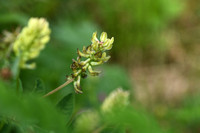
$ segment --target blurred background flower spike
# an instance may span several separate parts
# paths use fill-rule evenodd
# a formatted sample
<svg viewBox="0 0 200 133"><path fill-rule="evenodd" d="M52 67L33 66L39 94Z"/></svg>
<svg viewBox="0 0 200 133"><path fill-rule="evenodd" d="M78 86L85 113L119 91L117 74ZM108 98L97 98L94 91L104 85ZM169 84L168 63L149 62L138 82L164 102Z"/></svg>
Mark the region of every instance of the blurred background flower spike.
<svg viewBox="0 0 200 133"><path fill-rule="evenodd" d="M36 64L35 63L27 64L27 60L28 61L35 58L39 56L41 50L44 49L44 48L46 44L50 39L50 31L48 22L43 18L30 18L30 19L27 26L23 28L21 32L14 43L13 50L15 54L15 55L19 57L19 67L22 68L31 69L35 68Z"/></svg>

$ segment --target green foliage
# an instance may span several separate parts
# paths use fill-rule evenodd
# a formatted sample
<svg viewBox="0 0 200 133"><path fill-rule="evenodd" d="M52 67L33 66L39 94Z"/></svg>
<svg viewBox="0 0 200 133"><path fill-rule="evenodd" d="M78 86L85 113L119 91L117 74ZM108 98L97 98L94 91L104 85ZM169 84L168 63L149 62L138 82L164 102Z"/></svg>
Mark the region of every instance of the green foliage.
<svg viewBox="0 0 200 133"><path fill-rule="evenodd" d="M199 109L200 103L200 99L199 94L196 94L192 96L186 98L183 103L182 106L170 112L170 116L173 116L173 120L177 122L179 124L176 124L179 128L183 130L197 132L199 131L200 117L200 107Z"/></svg>
<svg viewBox="0 0 200 133"><path fill-rule="evenodd" d="M21 24L25 25L28 19L28 18L25 14L15 13L16 14L10 13L4 13L6 14L2 14L1 13L0 18L1 23L5 25L10 23Z"/></svg>
<svg viewBox="0 0 200 133"><path fill-rule="evenodd" d="M136 132L147 133L161 133L163 132L160 128L158 124L153 117L152 117L148 114L144 112L138 110L132 109L134 108L129 108L122 110L119 108L117 109L116 109L114 113L109 115L104 115L105 119L104 121L108 124L115 125L113 130L115 129L119 130L120 129L125 132L126 131ZM114 132L116 132L115 130Z"/></svg>
<svg viewBox="0 0 200 133"><path fill-rule="evenodd" d="M38 79L35 81L35 85L33 89L33 92L38 94L43 95L47 92L46 91L43 81L40 79Z"/></svg>
<svg viewBox="0 0 200 133"><path fill-rule="evenodd" d="M74 94L75 93L71 93L66 96L60 101L59 102L57 105L57 107L65 116L66 123L69 122L71 116L73 112L75 102L74 99L75 101Z"/></svg>
<svg viewBox="0 0 200 133"><path fill-rule="evenodd" d="M166 1L162 0L147 0L143 1L139 0L121 0L114 2L111 1L113 0L100 0L98 1L99 5L97 5L101 10L99 17L104 20L102 20L102 22L107 30L114 34L119 40L117 41L117 45L114 49L130 48L130 45L138 45L141 47L145 45L150 42L154 44L155 39L160 32L162 28L164 28L170 21L171 20L178 15L183 8L183 6L182 1L178 0L170 0ZM109 6L112 5L112 8Z"/></svg>
<svg viewBox="0 0 200 133"><path fill-rule="evenodd" d="M21 97L20 97L15 93L7 88L1 83L0 86L0 109L1 107L0 113L4 120L6 120L2 123L7 124L11 124L15 125L20 132L28 132L26 131L31 130L35 131L38 128L47 132L53 131L54 132L66 132L65 121L61 114L58 113L58 112L51 103L47 100L32 94L32 95L28 94Z"/></svg>
<svg viewBox="0 0 200 133"><path fill-rule="evenodd" d="M162 118L158 117L152 110L154 110L154 105L150 105L151 109L146 111L142 107L138 109L138 103L127 99L123 100L123 93L120 92L121 95L114 99L113 105L106 107L112 111L106 113L101 107L105 104L104 100L108 98L109 93L120 87L127 91L131 92L135 90L131 85L129 74L132 68L128 71L125 63L123 68L116 63L116 60L120 60L119 55L124 57L121 62L129 61L131 65L133 58L128 56L127 51L131 51L130 56L135 52L142 54L154 54L156 50L163 55L163 49L166 49L165 43L161 43L163 38L171 43L171 40L166 39L164 33L171 30L168 26L179 16L184 6L185 1L177 0L120 0L116 1L108 0L100 0L96 1L88 0L84 1L80 0L75 1L71 0L64 1L48 0L34 0L30 1L24 0L11 0L3 1L0 1L0 32L5 35L0 35L0 132L5 133L54 133L76 132L115 133L162 133L166 132L187 133L199 132L200 117L199 108L200 103L199 96L189 97L184 103L173 108L163 105L166 111ZM55 94L42 99L43 95L57 87L67 79L65 75L71 73L70 67L71 59L76 58L77 54L75 51L90 43L91 34L95 31L100 32L106 30L110 36L115 36L115 41L114 50L108 54L114 55L110 62L104 66L93 68L102 71L98 78L90 76L80 84L84 90L83 94L75 94L72 83ZM14 53L9 53L7 49L12 49L12 45L19 33L18 27L22 28L27 24L28 18L33 17L45 17L49 22L52 33L51 40L44 50L40 53L40 57L28 59L26 63L36 62L37 68L30 70L19 70L19 58L15 57ZM184 19L177 24L184 24L187 28L193 24L198 26L198 24ZM194 17L188 16L188 12L192 14L193 6L186 14L186 19ZM181 39L174 35L175 43L180 43ZM134 59L138 61L142 58L147 58L135 56ZM129 103L122 107L123 103ZM32 36L27 35L26 39Z"/></svg>

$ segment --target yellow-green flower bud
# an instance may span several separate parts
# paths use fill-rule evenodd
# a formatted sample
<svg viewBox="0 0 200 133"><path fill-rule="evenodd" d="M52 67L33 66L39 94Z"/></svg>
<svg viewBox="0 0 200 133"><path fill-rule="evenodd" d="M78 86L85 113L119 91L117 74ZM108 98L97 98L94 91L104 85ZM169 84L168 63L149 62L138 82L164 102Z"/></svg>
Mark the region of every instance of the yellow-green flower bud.
<svg viewBox="0 0 200 133"><path fill-rule="evenodd" d="M97 32L94 32L92 36L91 42L94 43L98 41L97 36Z"/></svg>
<svg viewBox="0 0 200 133"><path fill-rule="evenodd" d="M43 18L31 18L28 23L28 26L24 27L14 43L13 49L17 57L18 56L20 59L20 68L27 68L31 69L35 67L35 63L29 64L27 64L27 61L35 58L39 56L41 50L44 49L46 43L49 41L50 37L50 31L48 22Z"/></svg>
<svg viewBox="0 0 200 133"><path fill-rule="evenodd" d="M100 37L100 41L103 42L105 42L107 39L107 33L106 32L102 32Z"/></svg>
<svg viewBox="0 0 200 133"><path fill-rule="evenodd" d="M74 124L76 125L74 125L75 129L75 133L92 133L97 127L98 129L98 126L100 122L100 118L98 112L94 111L89 111L82 113L77 119Z"/></svg>
<svg viewBox="0 0 200 133"><path fill-rule="evenodd" d="M117 109L126 107L129 103L129 92L127 91L125 91L120 88L112 92L111 93L104 101L101 107L102 112L106 113L108 112L112 112L113 110L113 109L117 108Z"/></svg>

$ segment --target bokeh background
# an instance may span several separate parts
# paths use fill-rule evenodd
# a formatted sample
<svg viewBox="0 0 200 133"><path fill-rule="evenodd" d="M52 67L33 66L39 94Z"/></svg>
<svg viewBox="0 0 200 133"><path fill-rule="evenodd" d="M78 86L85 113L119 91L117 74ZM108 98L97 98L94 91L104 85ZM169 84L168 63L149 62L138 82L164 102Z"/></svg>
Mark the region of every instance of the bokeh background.
<svg viewBox="0 0 200 133"><path fill-rule="evenodd" d="M72 73L70 69L71 60L76 57L76 49L90 44L90 40L93 32L98 31L99 35L103 31L107 32L109 37L115 36L114 46L110 53L112 57L110 61L104 65L98 68L103 71L100 77L92 77L82 80L82 86L85 94L76 96L76 106L77 110L81 108L98 107L106 96L113 90L120 87L131 92L131 102L135 108L143 108L157 120L163 129L169 130L174 132L187 133L199 132L200 130L200 69L200 0L118 0L116 1L110 0L12 0L0 0L0 34L5 30L13 31L18 27L24 27L30 17L44 17L49 21L51 30L51 39L44 50L41 53L40 57L36 59L37 64L37 68L33 70L22 70L21 78L26 92L31 90L35 84L35 80L39 78L44 81L46 88L50 90L62 84L66 79L65 75ZM57 95L62 94L62 89ZM71 84L67 88L73 88ZM56 98L56 94L52 98Z"/></svg>

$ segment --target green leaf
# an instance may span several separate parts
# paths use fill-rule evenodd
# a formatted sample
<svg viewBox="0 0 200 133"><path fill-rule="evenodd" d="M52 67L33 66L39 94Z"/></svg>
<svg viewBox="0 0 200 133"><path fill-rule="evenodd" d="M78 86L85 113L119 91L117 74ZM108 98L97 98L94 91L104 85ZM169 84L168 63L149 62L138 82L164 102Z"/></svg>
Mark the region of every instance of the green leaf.
<svg viewBox="0 0 200 133"><path fill-rule="evenodd" d="M0 18L1 24L16 23L25 25L27 21L28 17L27 15L19 13L2 13L1 15L0 13Z"/></svg>
<svg viewBox="0 0 200 133"><path fill-rule="evenodd" d="M116 108L115 112L111 113L107 113L101 116L103 117L105 122L109 125L113 125L116 128L122 129L126 129L129 131L140 133L167 133L162 130L157 122L152 116L145 112L141 110L135 109L131 107L127 107L129 108Z"/></svg>
<svg viewBox="0 0 200 133"><path fill-rule="evenodd" d="M58 109L65 115L65 118L67 122L69 121L71 116L73 112L74 104L74 93L71 93L69 94L62 99L57 105Z"/></svg>
<svg viewBox="0 0 200 133"><path fill-rule="evenodd" d="M46 93L46 91L43 81L40 79L38 79L35 81L34 92L38 94L42 94L42 95Z"/></svg>
<svg viewBox="0 0 200 133"><path fill-rule="evenodd" d="M38 127L49 132L59 133L63 133L66 132L66 124L64 119L62 115L56 110L54 105L52 105L48 99L45 99L32 94L32 95L28 94L21 97L17 96L13 91L9 91L12 90L1 86L0 93L0 116L2 116L7 119L8 123L9 124L13 124L21 129L27 129L32 126L34 130Z"/></svg>

